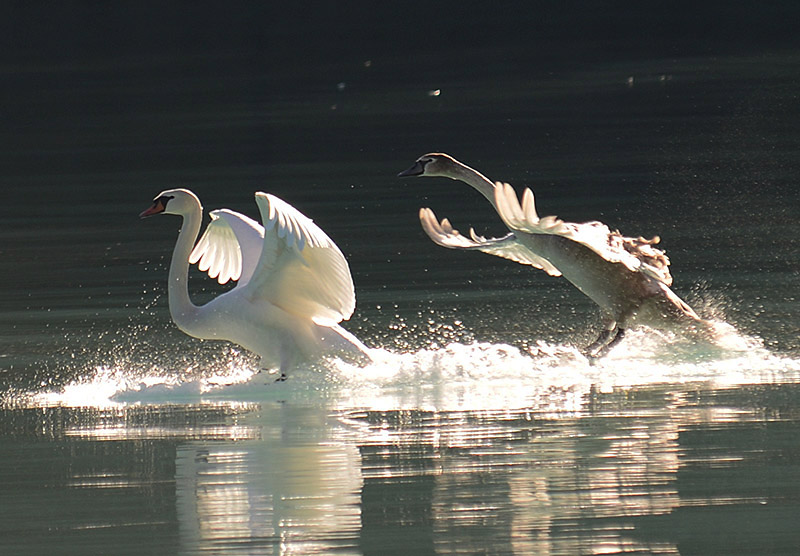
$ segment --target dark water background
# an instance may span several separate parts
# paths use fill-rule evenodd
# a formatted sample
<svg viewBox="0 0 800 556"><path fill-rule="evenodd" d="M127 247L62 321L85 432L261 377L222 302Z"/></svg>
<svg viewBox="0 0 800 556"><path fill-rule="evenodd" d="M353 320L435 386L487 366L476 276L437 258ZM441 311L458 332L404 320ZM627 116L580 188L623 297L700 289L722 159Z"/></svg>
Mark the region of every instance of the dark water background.
<svg viewBox="0 0 800 556"><path fill-rule="evenodd" d="M794 553L798 544L798 376L800 372L800 190L797 186L800 52L793 28L798 9L793 3L621 6L587 2L558 7L523 3L477 6L415 3L389 8L177 4L168 8L82 3L7 6L3 24L0 228L0 548L11 553L148 553L385 554ZM305 370L281 390L260 383L217 394L157 387L178 376L189 384L252 367L250 357L226 346L186 338L168 320L165 280L178 220L136 218L156 193L172 187L190 187L209 209L225 206L255 216L254 190L272 191L312 217L339 245L351 264L359 306L346 327L383 354L382 364L361 373L345 368ZM575 221L598 219L630 235L660 235L671 260L676 291L704 313L731 324L748 348L745 355L662 348L657 337L637 335L601 366L591 367L572 349L589 341L600 321L594 305L562 280L481 253L458 253L434 246L419 229L417 209L427 205L465 231L471 224L480 234L503 234L498 217L477 193L451 180L398 180L395 174L429 151L445 151L494 178L535 189L539 211ZM216 293L214 284L194 274L191 285L199 301Z"/></svg>

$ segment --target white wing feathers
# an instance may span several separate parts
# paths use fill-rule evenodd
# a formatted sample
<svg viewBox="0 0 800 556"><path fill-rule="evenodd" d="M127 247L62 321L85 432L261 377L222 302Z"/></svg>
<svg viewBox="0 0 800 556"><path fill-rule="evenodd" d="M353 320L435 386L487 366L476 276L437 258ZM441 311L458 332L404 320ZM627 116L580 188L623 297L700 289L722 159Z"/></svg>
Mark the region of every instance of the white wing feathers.
<svg viewBox="0 0 800 556"><path fill-rule="evenodd" d="M284 240L288 247L294 247L299 253L307 245L318 248L329 247L335 247L335 245L325 233L308 218L288 203L270 194L256 192L256 201L261 212L266 231L276 231L279 238Z"/></svg>
<svg viewBox="0 0 800 556"><path fill-rule="evenodd" d="M510 229L532 234L549 234L562 236L587 247L609 262L624 264L631 271L644 273L668 285L672 284L672 278L669 272L669 260L664 252L652 246L660 241L657 236L651 239L626 237L616 231L612 231L605 225L600 222L574 223L566 223L554 216L538 217L535 207L534 196L531 190L527 188L523 192L521 205L512 186L506 183L497 182L494 191L497 210L503 221Z"/></svg>
<svg viewBox="0 0 800 556"><path fill-rule="evenodd" d="M349 318L355 309L354 287L348 265L342 253L329 237L307 217L287 203L272 195L258 192L256 198L265 231L261 255L248 288L254 298L263 298L291 313L308 317L320 324L329 326Z"/></svg>
<svg viewBox="0 0 800 556"><path fill-rule="evenodd" d="M198 263L198 268L223 285L230 280L237 280L242 284L246 283L251 277L259 256L263 239L263 228L255 221L243 215L227 209L221 209L210 212L211 221L190 255L189 260L191 264Z"/></svg>
<svg viewBox="0 0 800 556"><path fill-rule="evenodd" d="M433 242L444 247L455 249L477 250L544 270L551 276L560 276L561 274L549 261L536 255L526 247L520 244L514 234L509 234L501 238L485 238L476 234L473 229L470 229L470 239L464 236L454 229L447 218L439 221L431 209L421 208L419 215L423 229Z"/></svg>
<svg viewBox="0 0 800 556"><path fill-rule="evenodd" d="M227 209L211 211L211 221L189 257L189 261L221 284L238 279L237 289L246 288L246 294L254 299L262 298L292 314L310 318L319 324L329 326L351 317L355 307L354 287L348 265L340 250L326 234L307 217L287 203L272 195L258 192L255 198L265 226L243 215Z"/></svg>

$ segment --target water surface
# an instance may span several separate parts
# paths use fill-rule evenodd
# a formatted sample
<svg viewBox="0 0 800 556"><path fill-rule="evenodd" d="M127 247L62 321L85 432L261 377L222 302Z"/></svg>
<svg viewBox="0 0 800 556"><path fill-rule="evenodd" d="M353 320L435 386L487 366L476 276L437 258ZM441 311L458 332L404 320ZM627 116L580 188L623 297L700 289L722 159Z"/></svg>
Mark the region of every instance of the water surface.
<svg viewBox="0 0 800 556"><path fill-rule="evenodd" d="M0 345L0 544L7 553L218 554L793 554L798 545L800 324L798 246L796 53L766 52L757 55L594 61L542 68L519 61L472 78L435 70L447 55L420 63L410 81L408 60L352 58L336 64L270 73L217 58L210 76L203 61L174 59L4 70L19 92L8 102L2 215ZM362 369L331 361L301 368L283 385L260 373L253 357L232 345L188 339L169 322L165 284L169 256L180 222L166 217L140 222L136 216L159 191L180 185L196 191L208 209L224 206L255 216L254 190L267 190L293 203L329 233L350 260L358 296L357 312L345 326L373 349L376 362ZM427 205L465 231L501 235L503 225L480 195L451 180L398 180L393 176L428 151L446 151L494 178L534 188L540 212L575 221L599 219L629 235L659 236L672 261L675 291L705 315L727 325L724 346L689 346L668 336L639 330L595 366L579 354L601 322L594 305L563 280L485 254L452 252L431 244L418 227L417 209ZM193 295L203 301L219 291L212 281L192 275ZM491 50L468 54L493 59Z"/></svg>

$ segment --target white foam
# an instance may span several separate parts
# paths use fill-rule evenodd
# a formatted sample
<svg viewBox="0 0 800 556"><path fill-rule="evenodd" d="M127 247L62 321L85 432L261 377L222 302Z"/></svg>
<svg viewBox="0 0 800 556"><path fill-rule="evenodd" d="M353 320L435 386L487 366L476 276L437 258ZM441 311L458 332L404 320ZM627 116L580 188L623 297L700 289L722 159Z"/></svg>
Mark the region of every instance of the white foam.
<svg viewBox="0 0 800 556"><path fill-rule="evenodd" d="M800 380L800 360L767 351L757 339L740 335L731 327L720 325L723 341L713 347L683 344L670 337L648 331L634 331L602 360L592 363L573 346L538 342L525 352L508 344L469 342L404 352L372 349L373 363L362 368L336 360L296 369L286 382L276 383L273 375L256 372L249 359L232 350L226 365L219 366L219 356L209 371L182 372L180 380L171 368L155 368L147 372L126 370L125 366L99 367L86 379L69 384L58 391L41 393L31 397L34 405L92 406L97 407L133 404L251 402L274 400L293 400L306 403L323 403L336 409L429 409L434 410L535 408L540 411L580 411L587 393L653 384L699 382L717 387Z"/></svg>

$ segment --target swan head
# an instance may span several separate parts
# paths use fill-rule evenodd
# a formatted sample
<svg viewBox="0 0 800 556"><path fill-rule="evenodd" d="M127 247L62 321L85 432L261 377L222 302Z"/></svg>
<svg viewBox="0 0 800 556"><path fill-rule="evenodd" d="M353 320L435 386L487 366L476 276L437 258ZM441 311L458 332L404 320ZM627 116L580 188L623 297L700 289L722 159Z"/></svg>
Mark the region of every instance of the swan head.
<svg viewBox="0 0 800 556"><path fill-rule="evenodd" d="M170 189L160 193L154 198L153 203L149 208L140 213L140 218L144 218L158 214L164 214L185 215L196 209L201 206L199 199L194 193L186 189Z"/></svg>
<svg viewBox="0 0 800 556"><path fill-rule="evenodd" d="M418 158L411 167L398 174L398 177L409 177L424 176L433 177L440 176L453 178L454 170L462 165L449 155L442 153L428 153Z"/></svg>

